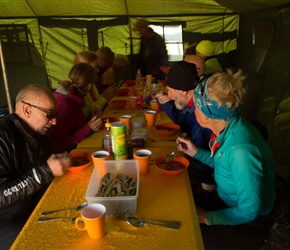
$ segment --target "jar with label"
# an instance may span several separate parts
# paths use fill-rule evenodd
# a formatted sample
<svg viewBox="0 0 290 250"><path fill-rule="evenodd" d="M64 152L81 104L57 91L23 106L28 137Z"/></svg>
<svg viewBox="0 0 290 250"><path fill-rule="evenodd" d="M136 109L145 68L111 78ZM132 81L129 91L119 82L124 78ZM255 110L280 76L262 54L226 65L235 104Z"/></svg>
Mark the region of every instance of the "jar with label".
<svg viewBox="0 0 290 250"><path fill-rule="evenodd" d="M144 89L142 93L141 92L142 96L143 108L150 108L150 99L151 101L150 91L149 91L145 89Z"/></svg>
<svg viewBox="0 0 290 250"><path fill-rule="evenodd" d="M151 87L152 85L150 92L151 94L156 95L158 92L158 84L156 83L152 83Z"/></svg>
<svg viewBox="0 0 290 250"><path fill-rule="evenodd" d="M111 128L112 144L112 148L114 155L114 159L117 160L122 160L127 159L127 141L126 128L126 124L123 122L115 122L111 123Z"/></svg>

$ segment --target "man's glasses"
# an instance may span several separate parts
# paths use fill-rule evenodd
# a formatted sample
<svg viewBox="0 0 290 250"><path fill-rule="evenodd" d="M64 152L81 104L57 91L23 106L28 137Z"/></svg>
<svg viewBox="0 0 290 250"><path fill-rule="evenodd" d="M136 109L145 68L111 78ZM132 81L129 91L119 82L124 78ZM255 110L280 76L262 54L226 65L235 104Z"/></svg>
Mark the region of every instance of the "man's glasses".
<svg viewBox="0 0 290 250"><path fill-rule="evenodd" d="M207 104L206 98L205 98L204 94L206 82L205 84L204 81L200 84L202 85L201 88L201 95L205 104L210 115L212 115L212 113L208 105Z"/></svg>
<svg viewBox="0 0 290 250"><path fill-rule="evenodd" d="M50 110L36 106L24 101L22 101L23 103L28 105L32 107L40 110L45 113L46 117L48 120L52 120L56 118L58 114L56 111L52 110Z"/></svg>

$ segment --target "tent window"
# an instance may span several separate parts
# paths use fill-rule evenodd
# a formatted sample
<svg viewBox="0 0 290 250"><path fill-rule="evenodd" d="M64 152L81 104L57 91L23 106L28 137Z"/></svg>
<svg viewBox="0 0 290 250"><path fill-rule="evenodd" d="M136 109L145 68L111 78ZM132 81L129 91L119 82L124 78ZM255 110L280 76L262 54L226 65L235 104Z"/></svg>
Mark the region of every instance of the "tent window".
<svg viewBox="0 0 290 250"><path fill-rule="evenodd" d="M10 62L30 62L32 61L31 56L28 36L28 32L27 25L0 25L0 35L3 48L3 52L5 61Z"/></svg>
<svg viewBox="0 0 290 250"><path fill-rule="evenodd" d="M162 36L165 42L168 53L169 58L169 62L179 61L183 59L183 46L182 29L182 25L169 25L166 24L162 25L150 25L151 28L157 33L161 36Z"/></svg>

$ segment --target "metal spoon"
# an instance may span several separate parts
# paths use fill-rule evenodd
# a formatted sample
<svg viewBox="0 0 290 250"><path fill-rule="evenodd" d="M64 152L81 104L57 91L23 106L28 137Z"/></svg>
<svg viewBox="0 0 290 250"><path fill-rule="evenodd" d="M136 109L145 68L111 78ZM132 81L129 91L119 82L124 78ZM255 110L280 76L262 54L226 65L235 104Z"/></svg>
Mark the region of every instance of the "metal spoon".
<svg viewBox="0 0 290 250"><path fill-rule="evenodd" d="M140 227L145 225L143 224L149 224L161 226L174 229L179 229L180 227L180 222L178 221L166 221L158 220L146 219L134 217L126 217L126 219L127 223L132 225L136 227Z"/></svg>
<svg viewBox="0 0 290 250"><path fill-rule="evenodd" d="M46 216L47 215L52 214L63 211L71 210L80 211L89 204L86 202L83 203L79 205L75 208L69 208L57 210L51 211L46 211L41 213L42 216Z"/></svg>
<svg viewBox="0 0 290 250"><path fill-rule="evenodd" d="M69 220L73 222L75 222L76 218L77 217L73 218L57 217L58 218L48 217L40 217L39 219L38 217L38 222L45 222L49 221L62 220Z"/></svg>
<svg viewBox="0 0 290 250"><path fill-rule="evenodd" d="M166 155L166 162L168 162L173 160L175 156L175 152L178 146L181 142L178 142L177 146L176 146L172 152ZM184 131L181 135L182 138L185 138L186 137L186 133Z"/></svg>

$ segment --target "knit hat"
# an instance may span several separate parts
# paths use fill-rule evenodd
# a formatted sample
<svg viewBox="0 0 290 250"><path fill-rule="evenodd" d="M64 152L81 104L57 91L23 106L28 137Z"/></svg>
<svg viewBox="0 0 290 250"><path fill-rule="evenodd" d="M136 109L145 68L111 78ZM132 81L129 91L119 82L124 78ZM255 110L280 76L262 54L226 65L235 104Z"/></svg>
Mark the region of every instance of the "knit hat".
<svg viewBox="0 0 290 250"><path fill-rule="evenodd" d="M133 29L134 31L138 31L142 28L148 27L149 23L147 20L143 19L139 19L136 23Z"/></svg>
<svg viewBox="0 0 290 250"><path fill-rule="evenodd" d="M167 76L166 83L167 86L174 89L186 91L193 90L196 86L199 79L196 68L196 64L190 63L184 61L180 61L175 63L171 66Z"/></svg>
<svg viewBox="0 0 290 250"><path fill-rule="evenodd" d="M204 56L209 57L214 55L214 46L212 42L208 40L204 40L200 42L199 42L197 46L196 47L196 51L203 55Z"/></svg>

